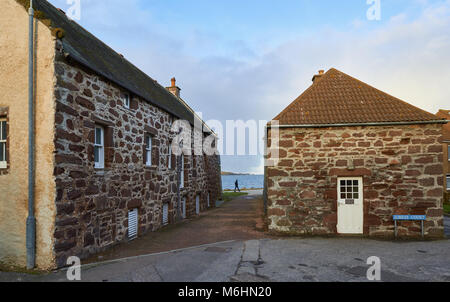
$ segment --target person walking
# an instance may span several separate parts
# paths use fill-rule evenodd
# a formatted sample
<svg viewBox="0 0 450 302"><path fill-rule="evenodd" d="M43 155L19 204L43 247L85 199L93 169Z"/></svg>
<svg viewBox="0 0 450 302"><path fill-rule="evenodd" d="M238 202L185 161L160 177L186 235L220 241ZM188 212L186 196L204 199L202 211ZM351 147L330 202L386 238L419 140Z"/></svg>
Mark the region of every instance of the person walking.
<svg viewBox="0 0 450 302"><path fill-rule="evenodd" d="M238 180L236 180L235 185L234 193L235 192L236 192L237 189L240 193L239 183Z"/></svg>

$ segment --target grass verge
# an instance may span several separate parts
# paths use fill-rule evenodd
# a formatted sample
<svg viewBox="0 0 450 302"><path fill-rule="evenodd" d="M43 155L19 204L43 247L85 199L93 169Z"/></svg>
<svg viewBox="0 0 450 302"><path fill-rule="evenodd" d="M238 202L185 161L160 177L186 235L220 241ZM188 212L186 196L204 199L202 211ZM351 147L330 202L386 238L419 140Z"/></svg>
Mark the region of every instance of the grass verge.
<svg viewBox="0 0 450 302"><path fill-rule="evenodd" d="M241 196L245 196L249 194L248 193L242 192L223 192L223 201L227 202L232 200L233 199Z"/></svg>
<svg viewBox="0 0 450 302"><path fill-rule="evenodd" d="M449 214L450 216L450 204L444 204L444 213Z"/></svg>

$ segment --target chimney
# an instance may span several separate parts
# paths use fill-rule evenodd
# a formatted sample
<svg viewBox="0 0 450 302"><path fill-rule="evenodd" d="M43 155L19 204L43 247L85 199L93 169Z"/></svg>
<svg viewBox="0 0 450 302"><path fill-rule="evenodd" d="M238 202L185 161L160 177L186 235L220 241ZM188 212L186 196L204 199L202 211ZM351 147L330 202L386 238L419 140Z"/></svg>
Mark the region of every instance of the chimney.
<svg viewBox="0 0 450 302"><path fill-rule="evenodd" d="M171 80L171 86L166 88L168 90L177 97L180 98L180 93L181 89L177 86L176 85L176 80L177 79L173 78Z"/></svg>
<svg viewBox="0 0 450 302"><path fill-rule="evenodd" d="M319 70L318 74L313 76L312 80L313 82L314 83L316 79L317 79L321 78L324 74L324 70Z"/></svg>

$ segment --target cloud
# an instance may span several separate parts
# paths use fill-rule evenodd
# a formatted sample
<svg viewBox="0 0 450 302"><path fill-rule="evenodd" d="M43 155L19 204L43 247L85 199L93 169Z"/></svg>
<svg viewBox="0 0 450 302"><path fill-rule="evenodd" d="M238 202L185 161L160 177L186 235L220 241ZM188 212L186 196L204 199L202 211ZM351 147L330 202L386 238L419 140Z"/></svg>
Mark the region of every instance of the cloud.
<svg viewBox="0 0 450 302"><path fill-rule="evenodd" d="M225 38L220 33L188 29L181 34L170 32L170 26L158 22L148 10L142 10L138 0L125 1L119 0L100 1L84 0L81 23L148 74L163 84L167 84L172 76L176 76L184 99L196 110L202 111L204 119L231 120L244 119L268 120L274 117L310 85L312 76L320 69L336 68L412 104L435 114L439 108L450 108L450 87L447 82L450 77L450 1L439 1L433 4L428 1L415 1L423 7L421 13L413 15L406 10L382 22L370 22L366 20L355 20L349 30L339 30L328 27L310 28L287 40L283 40L275 46L268 47L269 43ZM224 170L242 171L242 162L226 159ZM247 168L252 169L260 163L261 158L257 157ZM55 0L51 2L64 3L64 0Z"/></svg>

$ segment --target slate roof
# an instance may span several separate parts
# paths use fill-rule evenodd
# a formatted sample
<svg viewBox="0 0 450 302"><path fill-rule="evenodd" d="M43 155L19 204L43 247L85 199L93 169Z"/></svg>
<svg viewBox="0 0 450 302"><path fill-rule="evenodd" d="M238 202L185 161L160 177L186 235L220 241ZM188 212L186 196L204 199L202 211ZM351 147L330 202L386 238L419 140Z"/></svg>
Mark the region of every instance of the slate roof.
<svg viewBox="0 0 450 302"><path fill-rule="evenodd" d="M75 22L68 19L66 15L51 4L45 0L34 0L33 8L39 12L39 16L44 19L50 19L52 28L60 28L64 30L64 36L62 40L63 49L71 58L94 71L100 75L126 89L132 93L140 97L180 119L187 120L193 125L195 116L189 107L181 102L171 93L104 43ZM24 5L26 9L29 1L19 0L15 0L20 4Z"/></svg>
<svg viewBox="0 0 450 302"><path fill-rule="evenodd" d="M280 125L307 125L340 124L376 123L399 122L416 122L436 121L440 119L436 116L379 90L344 73L333 68L317 78L312 85L291 104L274 119L279 121Z"/></svg>

